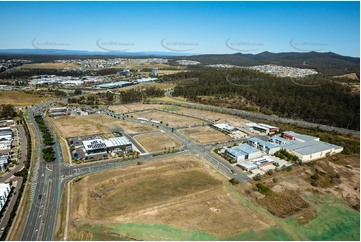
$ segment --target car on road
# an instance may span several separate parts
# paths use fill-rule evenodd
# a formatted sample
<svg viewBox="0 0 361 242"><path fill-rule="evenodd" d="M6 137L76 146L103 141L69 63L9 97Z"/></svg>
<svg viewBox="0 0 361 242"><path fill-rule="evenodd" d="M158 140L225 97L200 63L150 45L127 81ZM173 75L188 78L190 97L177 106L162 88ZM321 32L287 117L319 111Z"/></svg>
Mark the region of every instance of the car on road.
<svg viewBox="0 0 361 242"><path fill-rule="evenodd" d="M40 200L42 197L41 193L40 195L39 193L38 199Z"/></svg>

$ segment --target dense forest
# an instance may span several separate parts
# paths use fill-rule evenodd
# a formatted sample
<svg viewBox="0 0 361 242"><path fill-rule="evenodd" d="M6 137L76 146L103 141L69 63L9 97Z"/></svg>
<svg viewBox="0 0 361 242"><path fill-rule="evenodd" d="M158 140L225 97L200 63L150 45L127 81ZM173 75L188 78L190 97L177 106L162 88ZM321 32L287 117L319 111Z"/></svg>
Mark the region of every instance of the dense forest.
<svg viewBox="0 0 361 242"><path fill-rule="evenodd" d="M250 70L245 70L233 69L231 70L203 70L184 73L180 73L167 77L166 80L171 81L177 81L178 84L175 89L173 95L176 96L183 96L191 100L208 104L223 106L239 109L246 109L252 104L258 106L258 110L247 109L253 111L259 111L268 114L274 114L285 117L292 118L300 118L306 121L352 129L359 130L360 124L359 118L360 98L359 92L352 92L350 87L346 83L342 83L335 80L317 75L310 77L300 79L282 78Z"/></svg>

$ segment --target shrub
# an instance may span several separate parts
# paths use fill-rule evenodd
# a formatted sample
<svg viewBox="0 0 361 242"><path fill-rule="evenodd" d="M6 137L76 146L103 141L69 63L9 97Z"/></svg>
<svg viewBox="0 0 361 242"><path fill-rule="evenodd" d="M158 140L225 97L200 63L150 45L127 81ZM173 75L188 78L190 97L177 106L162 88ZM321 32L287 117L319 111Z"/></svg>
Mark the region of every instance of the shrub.
<svg viewBox="0 0 361 242"><path fill-rule="evenodd" d="M252 180L259 181L261 180L261 175L259 174L258 174L252 178L254 179Z"/></svg>
<svg viewBox="0 0 361 242"><path fill-rule="evenodd" d="M236 179L234 178L232 178L228 181L233 185L239 184L239 181Z"/></svg>
<svg viewBox="0 0 361 242"><path fill-rule="evenodd" d="M272 195L272 193L273 193L271 189L265 185L260 183L257 183L256 186L259 192L267 196Z"/></svg>

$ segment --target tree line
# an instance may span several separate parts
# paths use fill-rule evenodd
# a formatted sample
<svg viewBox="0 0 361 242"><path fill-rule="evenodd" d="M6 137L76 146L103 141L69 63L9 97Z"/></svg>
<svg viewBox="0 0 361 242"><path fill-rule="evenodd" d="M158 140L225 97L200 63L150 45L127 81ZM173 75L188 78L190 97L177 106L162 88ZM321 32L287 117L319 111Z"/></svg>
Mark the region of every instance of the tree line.
<svg viewBox="0 0 361 242"><path fill-rule="evenodd" d="M228 100L232 97L232 104L227 103L233 108L240 109L244 102L254 104L260 107L259 111L268 114L274 114L290 118L299 118L306 121L351 129L359 130L360 102L360 97L359 93L352 92L351 87L344 83L341 83L327 77L318 75L296 79L294 78L283 78L268 74L246 69L215 70L202 70L183 73L179 73L167 77L167 81L177 81L178 85L175 87L173 95L186 97L191 100L214 105L222 106ZM210 103L212 99L202 97L215 97L217 101Z"/></svg>

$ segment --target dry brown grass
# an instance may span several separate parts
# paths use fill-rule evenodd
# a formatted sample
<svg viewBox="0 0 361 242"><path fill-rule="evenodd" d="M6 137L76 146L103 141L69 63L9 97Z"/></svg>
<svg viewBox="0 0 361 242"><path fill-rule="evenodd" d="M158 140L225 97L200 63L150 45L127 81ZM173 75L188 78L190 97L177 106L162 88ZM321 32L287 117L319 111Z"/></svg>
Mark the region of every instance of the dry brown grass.
<svg viewBox="0 0 361 242"><path fill-rule="evenodd" d="M131 104L117 105L109 106L109 110L113 111L116 113L122 113L132 111L148 109L153 108L162 108L162 105L158 104L144 104L138 103L136 104Z"/></svg>
<svg viewBox="0 0 361 242"><path fill-rule="evenodd" d="M258 203L265 208L271 213L279 217L284 218L292 215L301 210L309 207L309 204L303 200L301 196L295 191L291 190L286 190L282 192L273 193L270 195L258 200Z"/></svg>
<svg viewBox="0 0 361 242"><path fill-rule="evenodd" d="M108 116L102 115L94 115L90 116L70 116L56 117L52 119L54 123L64 138L80 136L91 135L106 133L110 133L114 131L118 128L121 128L125 130L125 132L132 134L136 133L153 131L155 129L148 125L128 122L116 119Z"/></svg>
<svg viewBox="0 0 361 242"><path fill-rule="evenodd" d="M146 111L134 113L132 115L137 118L145 118L154 120L161 121L164 123L162 124L167 124L171 127L175 127L190 126L204 123L203 121L193 118L181 116L180 115L172 114L160 111L156 111L150 110L152 111Z"/></svg>
<svg viewBox="0 0 361 242"><path fill-rule="evenodd" d="M150 133L140 134L133 137L149 152L154 152L163 151L167 149L178 148L180 145L180 143L174 139L165 134L161 132L154 132Z"/></svg>
<svg viewBox="0 0 361 242"><path fill-rule="evenodd" d="M182 134L197 142L204 144L209 144L215 142L224 142L232 140L233 139L229 136L208 126L203 126L205 127L200 127L188 128L178 131Z"/></svg>
<svg viewBox="0 0 361 242"><path fill-rule="evenodd" d="M227 123L231 125L241 127L250 122L249 120L244 119L231 115L214 112L203 110L193 109L189 108L179 107L181 109L177 112L179 113L183 113L184 114L202 118L219 123Z"/></svg>
<svg viewBox="0 0 361 242"><path fill-rule="evenodd" d="M18 107L31 106L31 105L40 103L44 101L46 101L52 99L48 97L44 97L36 95L27 94L23 92L19 91L0 91L0 99L1 104L11 104Z"/></svg>
<svg viewBox="0 0 361 242"><path fill-rule="evenodd" d="M69 239L78 239L81 234L84 239L87 235L87 231L77 231L85 224L92 225L113 226L120 223L161 224L188 231L196 231L205 232L215 236L223 237L230 236L239 232L251 230L258 231L275 225L273 221L260 213L251 209L247 206L241 204L230 195L224 187L222 182L211 175L205 170L206 162L198 157L187 155L181 155L164 159L146 164L100 172L84 178L73 184L73 189L80 192L72 193L70 223L71 235Z"/></svg>
<svg viewBox="0 0 361 242"><path fill-rule="evenodd" d="M34 63L30 64L25 64L20 67L23 69L55 69L72 68L76 68L80 67L80 65L75 63Z"/></svg>

